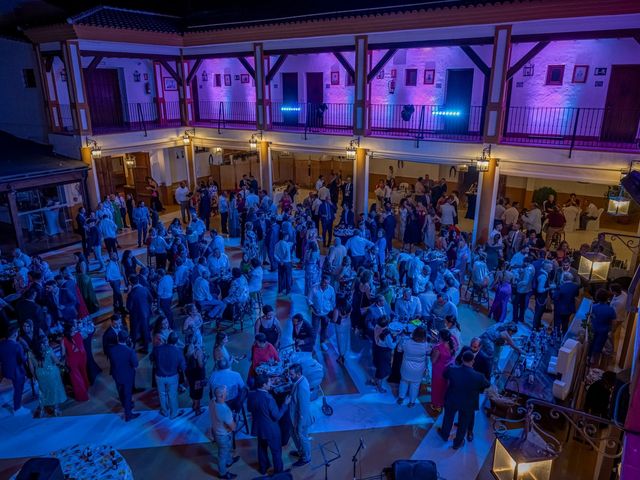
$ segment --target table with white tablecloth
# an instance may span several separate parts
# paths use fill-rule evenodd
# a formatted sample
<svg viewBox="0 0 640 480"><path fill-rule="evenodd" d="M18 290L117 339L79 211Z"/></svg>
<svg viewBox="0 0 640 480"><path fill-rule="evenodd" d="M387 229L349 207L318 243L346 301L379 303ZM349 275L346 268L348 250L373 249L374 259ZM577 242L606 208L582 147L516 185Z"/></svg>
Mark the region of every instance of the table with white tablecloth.
<svg viewBox="0 0 640 480"><path fill-rule="evenodd" d="M56 458L60 461L62 470L66 478L77 480L133 480L133 474L127 462L117 450L110 446L104 445L75 445L51 452L49 456ZM11 478L16 479L17 474Z"/></svg>

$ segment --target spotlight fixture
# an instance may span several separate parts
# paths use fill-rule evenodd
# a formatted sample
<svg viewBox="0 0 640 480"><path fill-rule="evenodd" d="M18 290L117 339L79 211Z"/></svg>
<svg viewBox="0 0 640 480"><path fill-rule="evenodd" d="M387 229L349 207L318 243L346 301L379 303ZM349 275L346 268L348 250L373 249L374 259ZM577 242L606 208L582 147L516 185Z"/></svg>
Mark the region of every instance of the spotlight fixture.
<svg viewBox="0 0 640 480"><path fill-rule="evenodd" d="M482 152L481 157L477 158L475 162L476 164L476 169L480 172L485 172L489 170L489 166L491 157L491 143L483 148Z"/></svg>
<svg viewBox="0 0 640 480"><path fill-rule="evenodd" d="M357 137L357 138L350 140L349 144L346 148L346 158L352 160L356 159L356 152L358 147L360 147L360 137Z"/></svg>
<svg viewBox="0 0 640 480"><path fill-rule="evenodd" d="M185 131L182 137L183 142L185 146L190 145L191 141L191 137L195 137L195 128L186 130Z"/></svg>
<svg viewBox="0 0 640 480"><path fill-rule="evenodd" d="M91 154L92 158L97 159L101 158L102 156L102 150L100 145L98 145L97 141L89 138L90 137L86 137L86 147L92 148L91 149Z"/></svg>
<svg viewBox="0 0 640 480"><path fill-rule="evenodd" d="M468 172L469 170L469 165L467 164L462 164L458 166L458 171L461 172Z"/></svg>
<svg viewBox="0 0 640 480"><path fill-rule="evenodd" d="M262 131L260 131L257 133L252 134L250 139L249 142L249 146L251 151L257 151L258 143L258 141L262 141L263 139L263 135Z"/></svg>

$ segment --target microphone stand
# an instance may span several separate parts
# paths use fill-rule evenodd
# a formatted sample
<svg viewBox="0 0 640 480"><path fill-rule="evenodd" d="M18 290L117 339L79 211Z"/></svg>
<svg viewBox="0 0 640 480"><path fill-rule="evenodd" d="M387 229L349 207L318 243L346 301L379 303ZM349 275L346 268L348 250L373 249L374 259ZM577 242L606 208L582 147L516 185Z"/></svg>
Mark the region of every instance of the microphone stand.
<svg viewBox="0 0 640 480"><path fill-rule="evenodd" d="M359 446L358 447L352 458L353 468L353 480L356 480L357 477L356 474L358 460L358 456L361 450L362 450L366 447L362 438L360 438Z"/></svg>

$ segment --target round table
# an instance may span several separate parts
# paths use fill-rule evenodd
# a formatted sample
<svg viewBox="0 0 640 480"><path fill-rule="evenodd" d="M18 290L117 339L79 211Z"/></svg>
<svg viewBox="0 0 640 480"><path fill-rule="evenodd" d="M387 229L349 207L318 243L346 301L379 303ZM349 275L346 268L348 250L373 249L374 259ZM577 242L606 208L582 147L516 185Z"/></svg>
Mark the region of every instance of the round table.
<svg viewBox="0 0 640 480"><path fill-rule="evenodd" d="M110 446L104 445L74 445L50 453L49 456L56 458L60 461L61 467L65 478L70 478L76 480L133 480L133 475L131 470L125 459L117 450ZM11 478L14 479L17 477L17 473Z"/></svg>
<svg viewBox="0 0 640 480"><path fill-rule="evenodd" d="M352 238L355 234L356 229L346 228L341 228L335 227L333 233L334 237L340 238L343 246L350 238Z"/></svg>

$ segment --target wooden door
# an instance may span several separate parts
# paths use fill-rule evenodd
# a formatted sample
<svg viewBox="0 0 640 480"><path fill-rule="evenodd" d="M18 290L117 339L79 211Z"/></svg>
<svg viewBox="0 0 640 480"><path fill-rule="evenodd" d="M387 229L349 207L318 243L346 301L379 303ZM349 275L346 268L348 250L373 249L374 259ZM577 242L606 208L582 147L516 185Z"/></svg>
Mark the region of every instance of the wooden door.
<svg viewBox="0 0 640 480"><path fill-rule="evenodd" d="M99 69L90 70L85 69L84 72L88 101L91 113L92 128L97 129L106 129L124 126L124 120L122 108L122 99L120 89L117 69Z"/></svg>
<svg viewBox="0 0 640 480"><path fill-rule="evenodd" d="M146 188L148 184L147 182L147 178L152 176L151 173L150 158L148 152L137 152L134 154L135 158L135 165L132 169L134 186L136 194L135 197L136 202L144 201L146 205L151 205L151 198L150 191Z"/></svg>
<svg viewBox="0 0 640 480"><path fill-rule="evenodd" d="M201 121L200 113L199 90L197 75L195 75L191 83L191 87L192 103L193 113L195 121Z"/></svg>
<svg viewBox="0 0 640 480"><path fill-rule="evenodd" d="M324 108L323 104L324 102L324 93L323 72L308 72L306 75L307 117L307 123L310 128L319 128L323 126Z"/></svg>
<svg viewBox="0 0 640 480"><path fill-rule="evenodd" d="M109 156L94 159L96 171L96 176L98 181L99 201L103 201L106 196L115 193L115 186L113 176L113 159Z"/></svg>
<svg viewBox="0 0 640 480"><path fill-rule="evenodd" d="M603 141L631 143L635 141L640 119L640 65L613 65L611 69L611 77L609 83L601 137Z"/></svg>

